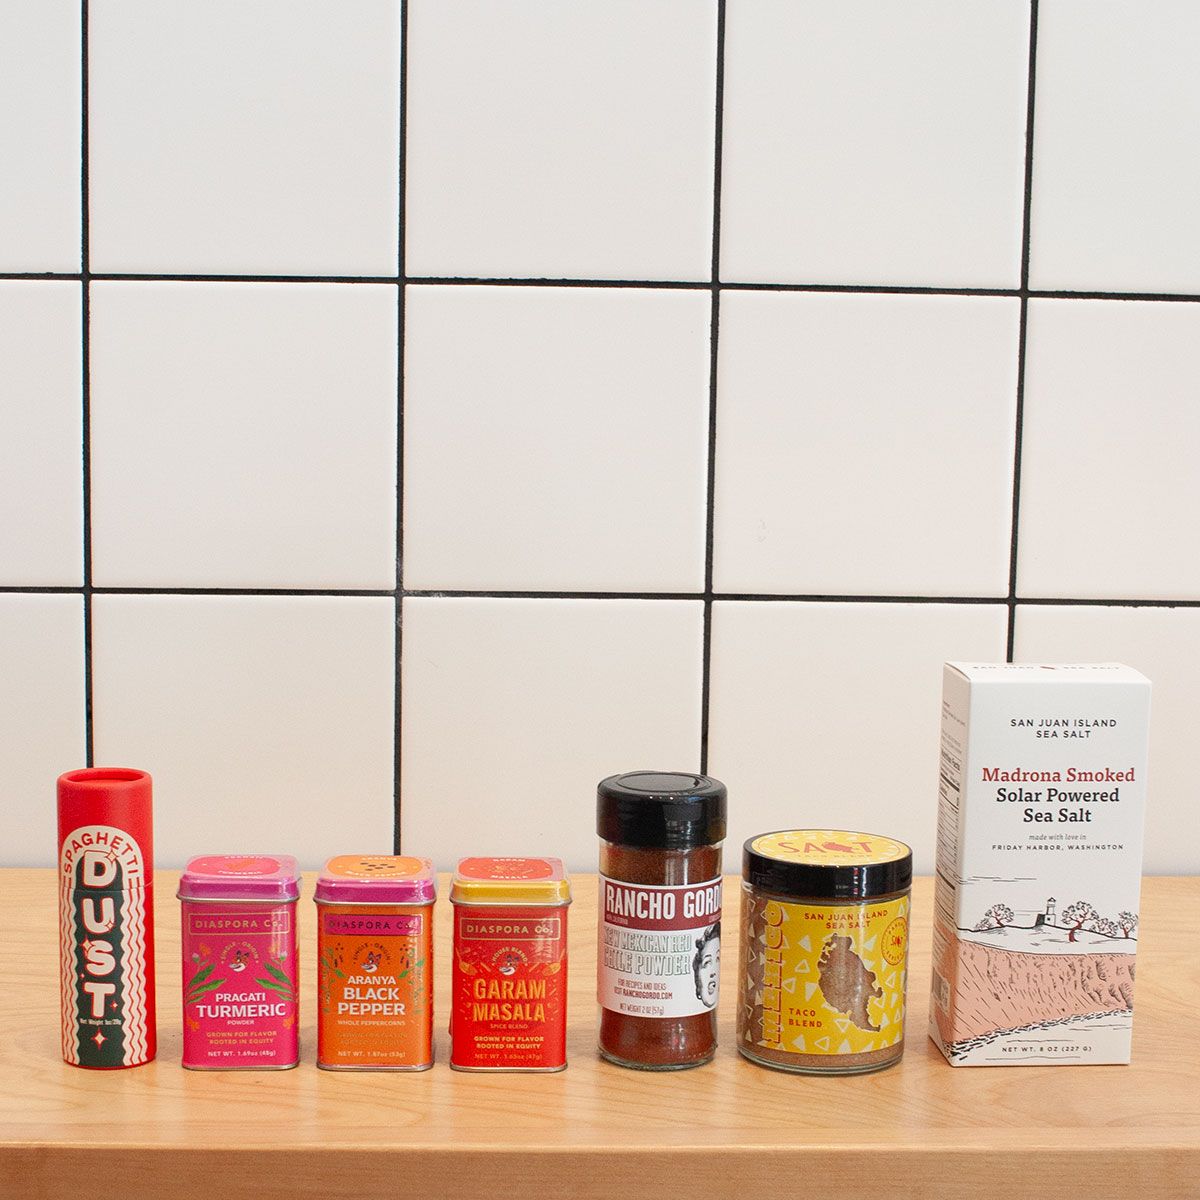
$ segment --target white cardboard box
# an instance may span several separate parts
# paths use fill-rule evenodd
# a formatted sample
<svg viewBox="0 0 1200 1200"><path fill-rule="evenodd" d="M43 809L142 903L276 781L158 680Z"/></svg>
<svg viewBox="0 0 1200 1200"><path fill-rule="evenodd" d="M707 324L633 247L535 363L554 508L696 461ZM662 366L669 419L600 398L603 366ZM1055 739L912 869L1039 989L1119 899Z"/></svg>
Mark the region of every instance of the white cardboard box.
<svg viewBox="0 0 1200 1200"><path fill-rule="evenodd" d="M1059 665L947 663L944 678L930 1034L953 1066L1129 1062L1142 855L1150 684L1139 672L1119 664Z"/></svg>

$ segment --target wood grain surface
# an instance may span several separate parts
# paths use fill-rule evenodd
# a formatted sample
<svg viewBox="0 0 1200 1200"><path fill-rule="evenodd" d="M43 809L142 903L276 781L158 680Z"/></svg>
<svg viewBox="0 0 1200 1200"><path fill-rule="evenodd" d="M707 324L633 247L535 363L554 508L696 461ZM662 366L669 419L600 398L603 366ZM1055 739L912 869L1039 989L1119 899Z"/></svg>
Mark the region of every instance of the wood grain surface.
<svg viewBox="0 0 1200 1200"><path fill-rule="evenodd" d="M932 889L925 879L914 888L907 1054L898 1066L875 1075L839 1078L798 1077L757 1067L735 1053L733 1027L739 880L727 880L720 1048L711 1066L668 1075L632 1072L599 1061L595 1052L595 878L575 876L571 923L569 1069L556 1075L471 1075L449 1070L444 1032L449 961L449 904L437 904L437 1066L421 1074L330 1073L315 1068L314 915L309 877L300 903L303 1065L286 1072L195 1073L181 1070L178 874L157 873L159 1058L131 1071L92 1072L66 1066L59 1058L56 902L53 871L0 870L3 929L0 933L0 1197L110 1194L116 1200L364 1196L698 1198L754 1195L931 1200L1135 1197L1139 1200L1200 1197L1200 1045L1196 1014L1200 983L1194 916L1200 907L1200 879L1147 879L1144 884L1132 1066L950 1068L926 1036Z"/></svg>

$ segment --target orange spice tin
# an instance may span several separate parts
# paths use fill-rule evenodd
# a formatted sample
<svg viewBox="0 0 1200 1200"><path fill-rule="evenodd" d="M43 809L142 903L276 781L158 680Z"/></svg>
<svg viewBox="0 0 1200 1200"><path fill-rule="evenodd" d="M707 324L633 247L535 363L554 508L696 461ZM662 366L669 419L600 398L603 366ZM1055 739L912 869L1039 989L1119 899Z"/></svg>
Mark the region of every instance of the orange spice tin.
<svg viewBox="0 0 1200 1200"><path fill-rule="evenodd" d="M432 908L436 895L436 881L430 860L412 857L346 855L329 860L318 879L315 895L318 912L318 1067L336 1070L426 1070L433 1064L432 1019Z"/></svg>
<svg viewBox="0 0 1200 1200"><path fill-rule="evenodd" d="M467 858L460 861L450 889L454 913L450 1066L459 1071L561 1072L566 1066L567 909L571 892L560 860L549 858Z"/></svg>

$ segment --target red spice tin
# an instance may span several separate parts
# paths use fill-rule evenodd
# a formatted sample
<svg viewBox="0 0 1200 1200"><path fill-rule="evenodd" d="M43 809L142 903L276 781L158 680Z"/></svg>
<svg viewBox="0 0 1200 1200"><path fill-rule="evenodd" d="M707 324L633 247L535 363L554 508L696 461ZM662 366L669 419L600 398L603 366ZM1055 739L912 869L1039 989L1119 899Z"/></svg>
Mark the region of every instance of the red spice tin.
<svg viewBox="0 0 1200 1200"><path fill-rule="evenodd" d="M62 1054L67 1064L96 1069L131 1068L153 1060L156 1052L153 917L152 780L146 772L116 768L91 768L63 774L57 782Z"/></svg>
<svg viewBox="0 0 1200 1200"><path fill-rule="evenodd" d="M571 893L560 860L549 858L466 858L459 862L449 894L454 911L450 1066L459 1071L561 1072L566 1066L567 909Z"/></svg>

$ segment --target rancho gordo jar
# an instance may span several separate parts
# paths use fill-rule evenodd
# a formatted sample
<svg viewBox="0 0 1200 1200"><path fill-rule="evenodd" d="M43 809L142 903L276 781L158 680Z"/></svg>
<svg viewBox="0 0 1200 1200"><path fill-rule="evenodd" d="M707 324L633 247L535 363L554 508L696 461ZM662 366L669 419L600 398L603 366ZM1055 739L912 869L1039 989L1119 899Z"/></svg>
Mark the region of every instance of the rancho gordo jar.
<svg viewBox="0 0 1200 1200"><path fill-rule="evenodd" d="M315 891L318 919L318 1067L340 1070L425 1070L433 1065L432 1020L432 908L436 895L436 882L431 861L416 857L347 855L331 859L320 874Z"/></svg>
<svg viewBox="0 0 1200 1200"><path fill-rule="evenodd" d="M457 1070L546 1072L561 1071L566 1065L567 908L571 894L560 860L552 858L466 858L460 861L453 878L450 896L454 909L450 1066Z"/></svg>
<svg viewBox="0 0 1200 1200"><path fill-rule="evenodd" d="M178 895L181 901L183 988L183 1067L191 1069L285 1069L298 1065L298 980L296 908L300 884L296 860L289 856L217 856L191 858L182 874Z"/></svg>
<svg viewBox="0 0 1200 1200"><path fill-rule="evenodd" d="M597 828L600 839L598 997L601 1008L599 1050L604 1057L622 1066L654 1070L682 1069L711 1061L716 1048L716 1010L719 988L721 902L721 847L726 831L726 787L715 779L693 774L643 771L608 777L598 785Z"/></svg>
<svg viewBox="0 0 1200 1200"><path fill-rule="evenodd" d="M144 771L115 768L89 768L66 773L57 780L59 868L62 1055L66 1064L95 1069L136 1067L152 1060L156 1052L153 895L152 780Z"/></svg>
<svg viewBox="0 0 1200 1200"><path fill-rule="evenodd" d="M744 843L737 1044L742 1055L761 1065L797 1072L847 1074L876 1070L897 1062L902 1054L912 858L909 846L888 838L845 830L805 829L766 833Z"/></svg>

